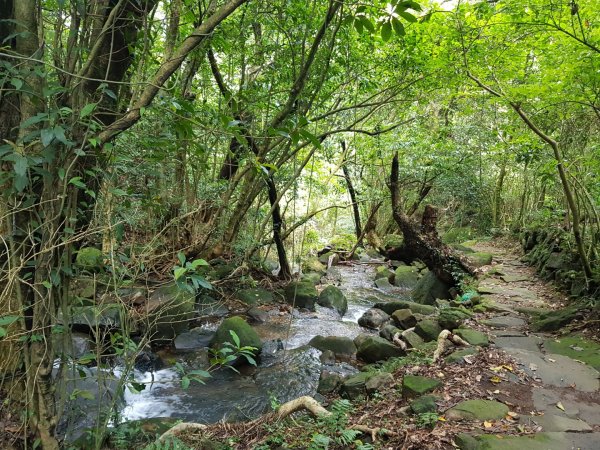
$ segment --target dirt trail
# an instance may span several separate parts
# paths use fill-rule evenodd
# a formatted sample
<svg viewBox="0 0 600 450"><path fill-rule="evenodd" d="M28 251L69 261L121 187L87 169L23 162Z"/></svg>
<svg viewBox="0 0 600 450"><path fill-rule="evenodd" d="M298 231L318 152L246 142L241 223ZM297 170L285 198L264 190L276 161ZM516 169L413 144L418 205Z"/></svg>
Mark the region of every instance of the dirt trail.
<svg viewBox="0 0 600 450"><path fill-rule="evenodd" d="M534 269L521 262L517 251L489 243L479 243L474 247L477 251L493 253L494 257L493 265L482 268L485 274L479 286L479 290L485 300L493 302L498 308L493 312L489 312L476 319L476 325L480 330L488 332L493 343L516 360L520 369L530 376L533 381L530 385L512 383L507 390L500 382L497 387L500 392L498 399L509 405L518 405L521 411L530 411L519 416L520 423L533 428L537 433L533 436L499 436L487 435L470 441L469 448L547 450L579 449L592 450L600 449L600 347L577 336L562 336L558 338L548 334L531 332L528 321L530 314L566 305L566 297L549 284L536 277Z"/></svg>

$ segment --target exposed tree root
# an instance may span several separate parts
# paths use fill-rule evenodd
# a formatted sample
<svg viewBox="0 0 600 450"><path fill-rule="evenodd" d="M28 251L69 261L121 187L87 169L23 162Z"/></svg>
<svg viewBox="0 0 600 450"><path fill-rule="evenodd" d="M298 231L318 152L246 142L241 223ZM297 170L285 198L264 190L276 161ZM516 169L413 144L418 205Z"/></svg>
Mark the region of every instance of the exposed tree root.
<svg viewBox="0 0 600 450"><path fill-rule="evenodd" d="M443 330L438 336L437 343L437 347L434 353L433 358L433 362L436 362L443 354L447 349L451 343L461 346L470 346L470 344L458 336L453 334L448 330Z"/></svg>
<svg viewBox="0 0 600 450"><path fill-rule="evenodd" d="M353 425L348 428L359 431L366 434L370 434L371 438L374 443L377 442L377 435L390 436L395 436L397 433L391 431L383 428L378 427L372 428L364 425L356 424L358 425Z"/></svg>

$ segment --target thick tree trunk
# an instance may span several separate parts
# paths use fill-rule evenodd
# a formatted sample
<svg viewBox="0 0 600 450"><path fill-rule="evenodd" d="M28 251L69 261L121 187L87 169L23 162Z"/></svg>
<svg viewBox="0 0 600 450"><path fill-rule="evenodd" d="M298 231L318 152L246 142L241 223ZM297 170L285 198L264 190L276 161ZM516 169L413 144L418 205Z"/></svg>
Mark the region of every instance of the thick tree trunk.
<svg viewBox="0 0 600 450"><path fill-rule="evenodd" d="M426 206L421 224L417 223L401 210L399 198L398 173L398 154L396 153L392 162L390 184L392 203L392 214L404 237L403 247L394 251L403 259L409 260L420 259L441 280L449 284L458 286L465 277L473 275L474 271L468 264L465 258L461 257L441 241L436 229L437 211L430 205Z"/></svg>
<svg viewBox="0 0 600 450"><path fill-rule="evenodd" d="M360 217L360 210L358 205L356 192L352 182L349 170L347 166L347 161L343 161L342 168L345 180L350 197L354 220L355 228L355 232L357 240L357 245L362 245L362 229ZM346 153L346 145L345 141L341 142L342 149L344 156Z"/></svg>
<svg viewBox="0 0 600 450"><path fill-rule="evenodd" d="M282 230L283 220L281 215L279 203L277 200L277 193L272 172L266 178L269 199L272 209L273 239L276 246L280 269L278 277L282 279L291 279L291 271L286 252L282 237Z"/></svg>

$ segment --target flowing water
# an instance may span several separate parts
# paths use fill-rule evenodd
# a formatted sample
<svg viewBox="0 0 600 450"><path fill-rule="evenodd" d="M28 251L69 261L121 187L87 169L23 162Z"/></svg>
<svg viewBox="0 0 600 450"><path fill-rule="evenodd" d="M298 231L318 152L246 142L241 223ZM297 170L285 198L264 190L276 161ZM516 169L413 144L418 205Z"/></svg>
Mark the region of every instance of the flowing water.
<svg viewBox="0 0 600 450"><path fill-rule="evenodd" d="M121 413L123 421L159 417L175 417L188 421L203 423L212 423L223 420L240 420L257 417L267 411L272 400L282 403L300 396L315 394L321 369L320 352L306 345L315 335L355 337L364 330L357 323L358 318L376 302L407 298L407 292L399 288L390 288L386 292L373 286L374 264L358 264L335 267L333 273L348 300L348 312L342 319L334 310L318 307L316 312L297 312L281 316L278 310L273 310L264 324L255 327L265 344L258 367L245 367L240 374L224 369L217 371L203 384L193 382L188 389L181 389L181 375L172 368L166 368L150 372L135 372L135 379L146 384L146 388L137 394L125 391L125 405ZM190 370L206 367L206 349L168 355L167 359L177 361Z"/></svg>

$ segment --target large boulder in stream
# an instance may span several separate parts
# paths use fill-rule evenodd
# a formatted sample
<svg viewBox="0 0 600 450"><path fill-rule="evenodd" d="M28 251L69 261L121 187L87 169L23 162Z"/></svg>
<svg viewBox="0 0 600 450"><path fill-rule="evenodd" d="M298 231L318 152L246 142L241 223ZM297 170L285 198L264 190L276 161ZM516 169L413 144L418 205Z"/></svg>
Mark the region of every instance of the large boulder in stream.
<svg viewBox="0 0 600 450"><path fill-rule="evenodd" d="M244 303L248 305L266 304L270 304L274 302L274 298L273 294L269 291L265 289L261 288L252 288L248 289L244 289L237 292L236 297Z"/></svg>
<svg viewBox="0 0 600 450"><path fill-rule="evenodd" d="M427 305L431 305L435 304L436 299L447 299L451 298L449 291L450 287L448 284L440 280L433 272L429 271L417 283L412 293L413 300L417 303Z"/></svg>
<svg viewBox="0 0 600 450"><path fill-rule="evenodd" d="M357 357L368 363L374 363L380 361L384 361L390 358L404 356L406 352L385 339L378 336L370 336L363 341L358 348L357 353Z"/></svg>
<svg viewBox="0 0 600 450"><path fill-rule="evenodd" d="M284 293L286 302L297 308L305 308L314 312L318 297L318 293L315 286L311 282L305 281L300 281L298 282L292 282L285 287Z"/></svg>
<svg viewBox="0 0 600 450"><path fill-rule="evenodd" d="M188 329L189 321L193 318L195 309L195 294L179 286L175 282L156 289L143 308L139 322L140 326L150 333L151 339L157 341L166 340L170 340Z"/></svg>
<svg viewBox="0 0 600 450"><path fill-rule="evenodd" d="M411 266L402 265L395 268L394 283L395 286L400 287L407 289L414 289L418 282L419 278L419 271L417 267L411 265Z"/></svg>
<svg viewBox="0 0 600 450"><path fill-rule="evenodd" d="M309 345L322 351L331 351L337 356L352 356L356 353L357 349L352 339L347 337L329 336L326 337L317 335L310 340Z"/></svg>
<svg viewBox="0 0 600 450"><path fill-rule="evenodd" d="M389 314L377 308L371 308L364 313L358 320L358 324L363 327L373 329L379 329L383 324L387 322L390 318Z"/></svg>
<svg viewBox="0 0 600 450"><path fill-rule="evenodd" d="M391 301L389 302L380 302L375 304L373 308L379 309L385 312L390 315L394 313L396 310L403 309L408 309L415 313L425 315L431 315L436 313L437 309L433 306L428 305L424 305L417 303L409 301Z"/></svg>
<svg viewBox="0 0 600 450"><path fill-rule="evenodd" d="M318 300L318 304L324 307L335 309L342 317L347 311L348 307L348 303L346 298L340 289L332 285L328 285L320 294Z"/></svg>
<svg viewBox="0 0 600 450"><path fill-rule="evenodd" d="M259 354L262 349L262 342L256 331L242 318L238 316L234 316L224 320L218 328L216 333L210 343L210 347L217 349L223 348L223 347L227 342L235 345L231 332L235 333L239 339L241 347L248 346L254 347L257 349L255 354Z"/></svg>

